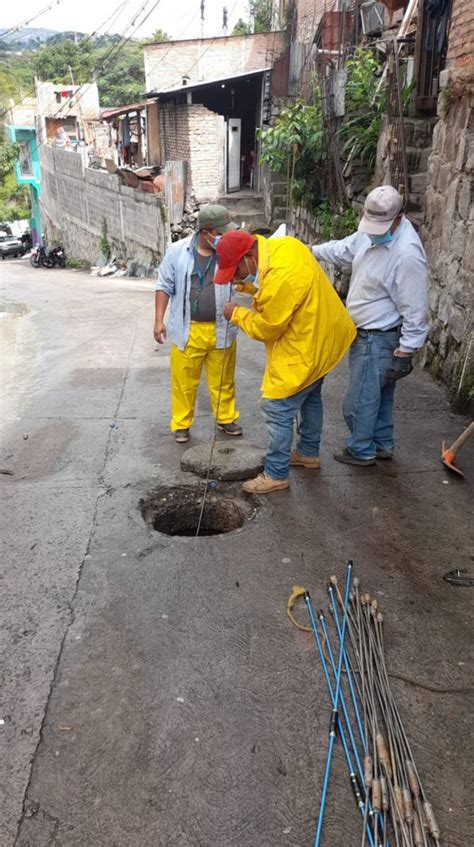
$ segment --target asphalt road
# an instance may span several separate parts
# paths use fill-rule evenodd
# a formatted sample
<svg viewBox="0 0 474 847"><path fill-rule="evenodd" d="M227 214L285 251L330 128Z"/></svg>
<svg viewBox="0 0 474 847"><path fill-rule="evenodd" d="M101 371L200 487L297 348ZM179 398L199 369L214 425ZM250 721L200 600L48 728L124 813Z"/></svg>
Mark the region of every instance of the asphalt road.
<svg viewBox="0 0 474 847"><path fill-rule="evenodd" d="M169 349L157 350L152 338L153 288L151 281L95 279L81 272L32 269L25 260L1 262L2 436L0 459L2 496L1 637L3 673L0 712L0 845L24 847L162 847L269 847L310 844L325 760L329 707L311 637L295 629L286 617L286 603L294 583L309 587L317 604L324 604L326 580L332 572L343 576L346 559L352 558L364 587L379 598L384 610L388 659L393 684L421 772L437 811L447 847L461 847L474 842L468 740L472 733L472 589L450 587L441 578L453 566L474 570L470 524L473 484L450 477L439 462L440 442L456 438L466 421L450 412L443 390L418 370L398 387L397 416L399 443L396 461L368 469L352 469L333 462L332 451L342 445L345 429L339 410L347 377L345 364L327 379L324 391L326 420L321 472L294 472L290 491L268 497L254 522L238 533L201 539L164 537L147 528L138 509L139 500L157 485L188 480L179 470L180 451L169 432ZM238 360L238 400L247 439L259 446L267 440L257 407L263 349L241 337ZM360 828L339 752L334 766L325 844L358 844ZM209 439L212 423L208 398L202 390L192 442ZM474 481L474 444L467 445L459 460L468 478Z"/></svg>

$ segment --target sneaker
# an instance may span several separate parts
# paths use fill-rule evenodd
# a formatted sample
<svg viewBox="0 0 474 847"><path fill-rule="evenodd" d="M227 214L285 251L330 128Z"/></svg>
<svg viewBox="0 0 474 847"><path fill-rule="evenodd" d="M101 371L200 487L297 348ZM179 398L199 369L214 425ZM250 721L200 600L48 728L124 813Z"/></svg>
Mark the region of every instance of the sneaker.
<svg viewBox="0 0 474 847"><path fill-rule="evenodd" d="M291 451L290 464L292 466L298 466L303 467L309 469L319 469L321 465L319 457L308 457L300 454L295 450Z"/></svg>
<svg viewBox="0 0 474 847"><path fill-rule="evenodd" d="M242 436L243 432L241 426L235 423L230 423L226 424L222 423L217 424L219 430L223 431L225 434L236 437L238 436Z"/></svg>
<svg viewBox="0 0 474 847"><path fill-rule="evenodd" d="M383 460L391 460L393 459L393 455L391 452L381 449L377 449L376 454L376 459Z"/></svg>
<svg viewBox="0 0 474 847"><path fill-rule="evenodd" d="M185 443L189 440L190 436L189 429L182 429L184 430L179 430L175 431L174 435L175 437L175 441L178 443Z"/></svg>
<svg viewBox="0 0 474 847"><path fill-rule="evenodd" d="M375 465L375 457L367 459L362 459L355 456L349 452L347 448L345 448L342 453L334 453L334 459L339 462L344 463L355 466L363 467Z"/></svg>
<svg viewBox="0 0 474 847"><path fill-rule="evenodd" d="M289 479L273 479L264 473L260 473L256 478L243 483L242 490L247 493L256 494L265 494L280 490L289 489Z"/></svg>

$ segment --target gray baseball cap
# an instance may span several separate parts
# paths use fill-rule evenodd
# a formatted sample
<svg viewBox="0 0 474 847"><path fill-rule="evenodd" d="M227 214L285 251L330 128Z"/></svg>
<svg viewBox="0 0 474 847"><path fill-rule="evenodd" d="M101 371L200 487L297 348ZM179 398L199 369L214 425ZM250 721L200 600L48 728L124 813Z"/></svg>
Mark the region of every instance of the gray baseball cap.
<svg viewBox="0 0 474 847"><path fill-rule="evenodd" d="M403 209L404 204L404 200L402 196L396 189L389 185L384 185L376 188L368 194L364 204L363 216L359 224L358 230L369 235L383 235L388 231L394 221Z"/></svg>
<svg viewBox="0 0 474 847"><path fill-rule="evenodd" d="M211 230L216 229L219 234L223 234L232 230L239 229L238 225L233 222L231 214L227 208L221 205L215 204L209 204L202 207L199 211L197 221L199 230L207 229Z"/></svg>

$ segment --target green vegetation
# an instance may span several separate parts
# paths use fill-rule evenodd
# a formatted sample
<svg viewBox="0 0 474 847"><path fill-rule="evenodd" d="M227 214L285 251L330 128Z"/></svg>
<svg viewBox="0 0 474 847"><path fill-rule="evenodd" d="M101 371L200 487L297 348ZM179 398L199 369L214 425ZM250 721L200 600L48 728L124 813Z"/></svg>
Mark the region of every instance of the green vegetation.
<svg viewBox="0 0 474 847"><path fill-rule="evenodd" d="M3 140L0 144L0 221L4 222L29 218L30 213L29 204L29 193L26 187L17 185L14 170L16 161L18 157L18 147Z"/></svg>
<svg viewBox="0 0 474 847"><path fill-rule="evenodd" d="M245 35L263 33L271 31L272 27L273 7L273 0L249 0L247 10L251 23L244 22L242 18L239 19L232 32L232 35Z"/></svg>
<svg viewBox="0 0 474 847"><path fill-rule="evenodd" d="M33 96L34 76L60 84L81 84L89 82L95 78L98 85L101 106L110 107L119 106L142 99L145 91L143 44L169 41L169 35L160 28L146 41L131 40L123 44L119 35L104 35L91 39L85 35L78 37L73 33L58 33L52 36L43 44L33 41L18 56L13 50L13 46L0 42L0 107L2 112L6 110L10 98L17 102L27 95Z"/></svg>
<svg viewBox="0 0 474 847"><path fill-rule="evenodd" d="M352 208L341 208L325 195L325 173L333 152L328 145L335 143L332 137L329 142L325 133L319 86L314 85L313 104L306 104L299 98L291 106L282 111L273 127L261 130L260 137L262 144L261 161L269 166L275 172L288 174L292 187L292 202L300 203L315 213L319 221L324 237L341 237L354 230L357 218ZM370 173L374 169L382 118L385 107L385 89L380 79L378 61L371 50L358 49L347 63L347 80L345 94L345 116L341 121L338 132L339 147L342 161L355 161L365 163Z"/></svg>

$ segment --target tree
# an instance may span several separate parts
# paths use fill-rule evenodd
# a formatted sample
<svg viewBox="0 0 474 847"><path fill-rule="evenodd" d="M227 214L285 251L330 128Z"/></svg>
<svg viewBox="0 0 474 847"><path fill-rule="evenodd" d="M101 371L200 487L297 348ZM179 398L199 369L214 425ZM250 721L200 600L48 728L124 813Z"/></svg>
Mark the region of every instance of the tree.
<svg viewBox="0 0 474 847"><path fill-rule="evenodd" d="M144 44L163 43L168 42L171 40L169 36L166 32L161 29L157 29L149 38L144 40L143 43Z"/></svg>
<svg viewBox="0 0 474 847"><path fill-rule="evenodd" d="M251 35L251 30L249 24L245 23L241 17L235 25L231 34L234 36Z"/></svg>
<svg viewBox="0 0 474 847"><path fill-rule="evenodd" d="M273 7L273 0L250 0L249 5L249 11L253 21L253 31L255 34L268 32L272 30Z"/></svg>
<svg viewBox="0 0 474 847"><path fill-rule="evenodd" d="M50 81L56 84L72 83L71 72L75 83L79 85L91 81L94 67L94 52L92 44L88 42L79 45L69 39L64 42L50 46L48 46L36 55L36 72L40 79Z"/></svg>
<svg viewBox="0 0 474 847"><path fill-rule="evenodd" d="M97 80L101 105L107 107L117 107L143 99L145 90L145 82L143 52L143 46L138 42L129 42L120 49L110 62L105 63L104 69L97 72Z"/></svg>

